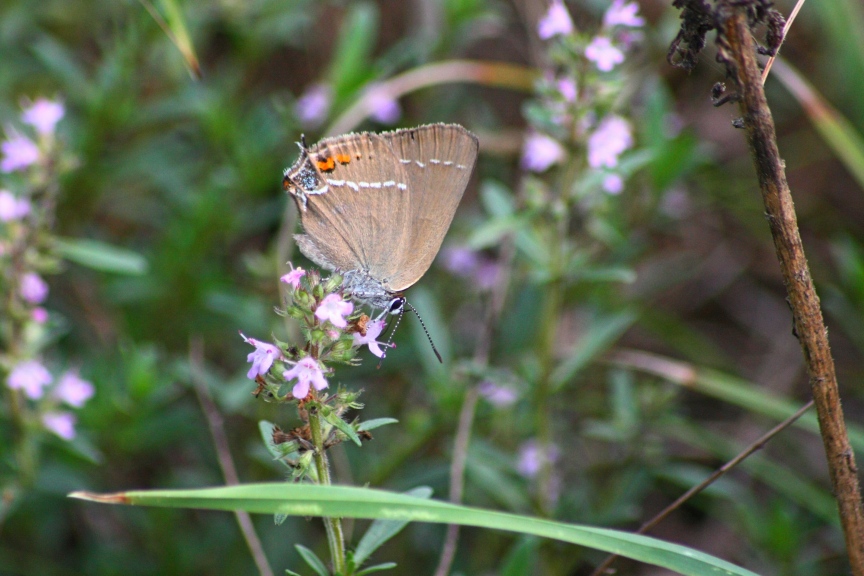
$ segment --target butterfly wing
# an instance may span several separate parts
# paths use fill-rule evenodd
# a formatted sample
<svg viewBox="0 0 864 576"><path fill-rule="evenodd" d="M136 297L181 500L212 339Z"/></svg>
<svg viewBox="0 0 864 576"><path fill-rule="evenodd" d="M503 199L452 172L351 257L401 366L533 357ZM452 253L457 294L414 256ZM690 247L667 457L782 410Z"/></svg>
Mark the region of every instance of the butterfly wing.
<svg viewBox="0 0 864 576"><path fill-rule="evenodd" d="M417 282L428 269L438 252L475 166L479 148L478 140L474 135L459 125L445 124L433 124L415 128L380 134L389 143L407 175L410 195L410 214L408 218L407 249L386 286L390 291L402 291Z"/></svg>
<svg viewBox="0 0 864 576"><path fill-rule="evenodd" d="M347 135L323 140L311 147L285 175L284 185L297 204L305 234L296 236L301 251L312 260L325 268L346 270L364 270L384 284L393 276L408 245L405 238L410 211L408 178L402 165L387 142L376 134L365 133Z"/></svg>

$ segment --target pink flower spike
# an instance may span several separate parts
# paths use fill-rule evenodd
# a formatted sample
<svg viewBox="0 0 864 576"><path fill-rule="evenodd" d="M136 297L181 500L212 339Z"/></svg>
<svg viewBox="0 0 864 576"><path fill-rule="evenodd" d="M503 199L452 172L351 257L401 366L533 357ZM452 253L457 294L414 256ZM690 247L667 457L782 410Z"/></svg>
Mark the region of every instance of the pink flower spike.
<svg viewBox="0 0 864 576"><path fill-rule="evenodd" d="M7 190L0 190L0 221L7 222L20 219L26 216L30 213L31 207L30 202L25 198L20 199L16 198L14 194Z"/></svg>
<svg viewBox="0 0 864 576"><path fill-rule="evenodd" d="M395 345L382 342L376 340L383 330L386 324L384 320L375 320L369 322L366 327L366 335L364 336L358 333L353 333L353 346L360 347L367 345L371 353L380 358L385 357L385 352L381 349L380 345L395 347Z"/></svg>
<svg viewBox="0 0 864 576"><path fill-rule="evenodd" d="M329 112L333 98L332 90L328 85L321 83L308 86L304 93L297 101L295 105L295 112L301 124L306 127L317 127L325 120Z"/></svg>
<svg viewBox="0 0 864 576"><path fill-rule="evenodd" d="M632 2L625 4L623 0L614 0L612 4L606 12L604 16L604 25L608 27L619 26L640 27L645 24L645 20L637 15L640 6L636 2Z"/></svg>
<svg viewBox="0 0 864 576"><path fill-rule="evenodd" d="M38 304L44 301L48 294L49 289L47 283L36 273L31 272L23 275L20 282L19 290L23 299L32 304Z"/></svg>
<svg viewBox="0 0 864 576"><path fill-rule="evenodd" d="M12 132L11 136L0 145L3 157L0 161L0 171L8 173L26 168L37 162L40 156L40 152L38 146L31 140L25 136Z"/></svg>
<svg viewBox="0 0 864 576"><path fill-rule="evenodd" d="M282 276L279 280L292 286L292 288L296 290L299 286L301 278L306 275L306 271L299 267L295 269L292 264L292 270L288 273Z"/></svg>
<svg viewBox="0 0 864 576"><path fill-rule="evenodd" d="M532 133L526 137L523 149L521 164L524 169L536 172L542 172L546 170L554 164L559 162L565 158L565 150L557 141L548 136L537 133Z"/></svg>
<svg viewBox="0 0 864 576"><path fill-rule="evenodd" d="M602 185L603 189L608 193L612 195L617 195L621 193L624 187L624 183L622 177L617 174L610 174L605 176Z"/></svg>
<svg viewBox="0 0 864 576"><path fill-rule="evenodd" d="M296 378L297 382L292 389L292 394L297 400L304 399L309 393L309 387L310 383L319 391L328 387L327 381L324 377L322 371L315 358L307 357L298 361L294 367L284 372L283 376L286 381L290 381Z"/></svg>
<svg viewBox="0 0 864 576"><path fill-rule="evenodd" d="M367 90L366 98L370 116L374 120L383 124L393 124L401 118L402 111L398 101L391 96L386 89L376 84L372 84Z"/></svg>
<svg viewBox="0 0 864 576"><path fill-rule="evenodd" d="M573 32L574 26L568 11L562 0L553 0L548 9L538 23L538 34L541 39L546 40L556 35L566 35Z"/></svg>
<svg viewBox="0 0 864 576"><path fill-rule="evenodd" d="M353 313L353 303L343 300L339 294L330 294L321 302L315 312L315 316L320 320L325 321L329 321L334 326L338 328L343 328L347 327L347 323L344 317Z"/></svg>
<svg viewBox="0 0 864 576"><path fill-rule="evenodd" d="M281 350L275 345L257 340L252 338L248 338L241 332L240 334L243 340L257 349L247 355L247 362L251 362L252 365L247 373L247 377L254 381L258 375L263 376L267 374L276 359L283 359Z"/></svg>
<svg viewBox="0 0 864 576"><path fill-rule="evenodd" d="M601 36L597 36L585 49L585 57L590 61L594 62L597 67L600 71L607 72L611 71L614 67L624 61L624 56L623 52L614 46L608 38Z"/></svg>
<svg viewBox="0 0 864 576"><path fill-rule="evenodd" d="M48 312L45 308L41 307L35 307L32 311L31 316L34 322L38 324L43 324L47 322L48 318Z"/></svg>
<svg viewBox="0 0 864 576"><path fill-rule="evenodd" d="M28 360L20 363L13 368L7 379L7 384L10 389L22 389L27 397L35 400L43 397L43 388L52 382L53 378L50 373L42 364L35 360Z"/></svg>
<svg viewBox="0 0 864 576"><path fill-rule="evenodd" d="M65 113L64 105L60 102L41 98L25 109L22 115L22 121L27 124L34 126L38 134L45 136L53 133L57 123L62 119Z"/></svg>
<svg viewBox="0 0 864 576"><path fill-rule="evenodd" d="M76 373L72 371L66 371L61 377L52 395L66 404L75 408L80 408L93 396L95 389L92 383L83 379Z"/></svg>
<svg viewBox="0 0 864 576"><path fill-rule="evenodd" d="M68 441L73 439L76 435L75 428L76 418L74 414L67 412L48 412L42 415L42 422L46 429L52 432L61 438Z"/></svg>
<svg viewBox="0 0 864 576"><path fill-rule="evenodd" d="M618 164L618 157L633 145L633 139L630 126L626 119L613 115L606 117L589 137L587 144L589 165L594 168L604 167L613 168Z"/></svg>

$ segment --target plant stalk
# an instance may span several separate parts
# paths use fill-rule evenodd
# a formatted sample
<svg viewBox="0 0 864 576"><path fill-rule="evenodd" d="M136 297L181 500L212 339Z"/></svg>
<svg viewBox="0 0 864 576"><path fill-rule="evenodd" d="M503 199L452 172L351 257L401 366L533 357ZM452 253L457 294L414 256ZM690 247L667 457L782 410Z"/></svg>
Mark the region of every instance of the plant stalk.
<svg viewBox="0 0 864 576"><path fill-rule="evenodd" d="M313 457L320 485L331 485L331 480L328 461L325 452L321 421L317 407L308 409L310 431L315 450ZM340 518L327 516L324 520L334 573L344 575L346 571L344 535Z"/></svg>

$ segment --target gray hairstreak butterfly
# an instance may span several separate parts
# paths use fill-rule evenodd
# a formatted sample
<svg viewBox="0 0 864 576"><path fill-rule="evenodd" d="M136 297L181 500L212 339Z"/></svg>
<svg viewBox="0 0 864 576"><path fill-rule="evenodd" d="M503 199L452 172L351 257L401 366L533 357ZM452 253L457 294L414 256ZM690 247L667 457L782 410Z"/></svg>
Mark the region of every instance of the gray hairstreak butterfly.
<svg viewBox="0 0 864 576"><path fill-rule="evenodd" d="M355 133L325 139L308 148L302 145L300 158L284 173L283 188L295 199L305 234L294 236L301 252L319 266L342 273L345 287L357 301L394 314L401 313L406 302L403 292L418 281L429 268L439 250L476 163L479 146L477 137L459 125L433 124L385 133Z"/></svg>

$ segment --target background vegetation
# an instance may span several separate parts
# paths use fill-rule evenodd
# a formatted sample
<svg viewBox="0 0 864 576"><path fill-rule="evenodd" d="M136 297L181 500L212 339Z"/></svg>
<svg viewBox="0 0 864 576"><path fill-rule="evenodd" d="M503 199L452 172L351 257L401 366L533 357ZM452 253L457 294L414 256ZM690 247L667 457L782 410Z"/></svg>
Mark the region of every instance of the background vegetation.
<svg viewBox="0 0 864 576"><path fill-rule="evenodd" d="M203 341L207 383L223 416L242 482L284 478L261 443L257 422L263 419L291 428L294 414L254 399L239 331L286 340L297 328L274 314L287 258L307 266L289 244L296 217L279 185L282 170L295 160L300 132L314 142L327 125L298 119L297 100L312 84L332 86L331 121L360 98L370 84L429 63L459 58L548 66L548 57L534 31L546 5L522 0L249 1L217 1L179 5L203 75L194 79L183 56L145 6L135 2L5 2L0 7L0 120L15 125L23 98L60 97L68 109L57 135L76 163L61 179L55 233L63 238L92 239L137 253L147 261L144 274L117 274L67 262L49 277L49 366L77 367L97 393L78 413L77 436L71 443L49 435L42 446L38 476L11 503L0 526L0 574L249 574L255 568L231 514L213 512L101 507L65 499L68 491L223 485L208 427L190 380L189 342ZM621 90L640 151L622 194L579 206L567 238L585 264L553 278L521 243L508 255L497 240L544 227L543 218L526 218L539 183L524 176L518 160L527 116L537 125L533 92L468 82L435 84L400 98L399 127L438 121L459 122L481 136L481 160L445 245L479 247L481 256L509 271L494 278L508 286L486 365L474 354L494 288L450 272L443 257L410 293L448 362L439 368L414 320L407 318L385 363L339 370L333 381L364 390L365 418L393 416L401 423L381 429L361 450L349 444L331 450L337 482L404 490L426 484L445 499L457 422L467 390L486 381L515 390L517 401L503 405L480 398L467 461L465 503L631 530L774 425L785 409L806 403L809 390L743 134L732 128L733 109L710 107L710 87L723 73L708 54L691 76L669 67L664 56L678 25L678 13L664 1L639 4L647 23L639 50L629 57ZM846 565L819 437L805 425L787 432L654 530L653 535L704 550L763 574L842 574ZM831 146L784 85L769 78L768 91L811 265L829 323L848 423L856 425L864 413L864 201L845 147ZM864 6L852 0L807 4L782 51L859 135L864 129ZM453 569L462 574L499 573L523 558L534 574L588 574L603 555L571 546L518 540L509 535L465 528ZM322 523L292 517L276 528L271 517L256 516L256 525L272 567L299 569L298 542L326 557ZM430 574L438 561L445 527L415 524L379 551L375 558ZM550 478L527 477L519 456L539 433L537 406L558 455ZM577 28L595 29L609 3L598 0L569 4ZM2 417L2 481L14 478L11 423ZM555 368L547 400L538 402L538 373ZM547 288L562 280L550 336ZM654 573L645 567L619 560L622 573ZM389 126L367 119L358 128L379 130ZM170 2L155 9L171 22ZM546 338L552 363L536 343ZM477 238L498 225L502 234Z"/></svg>

